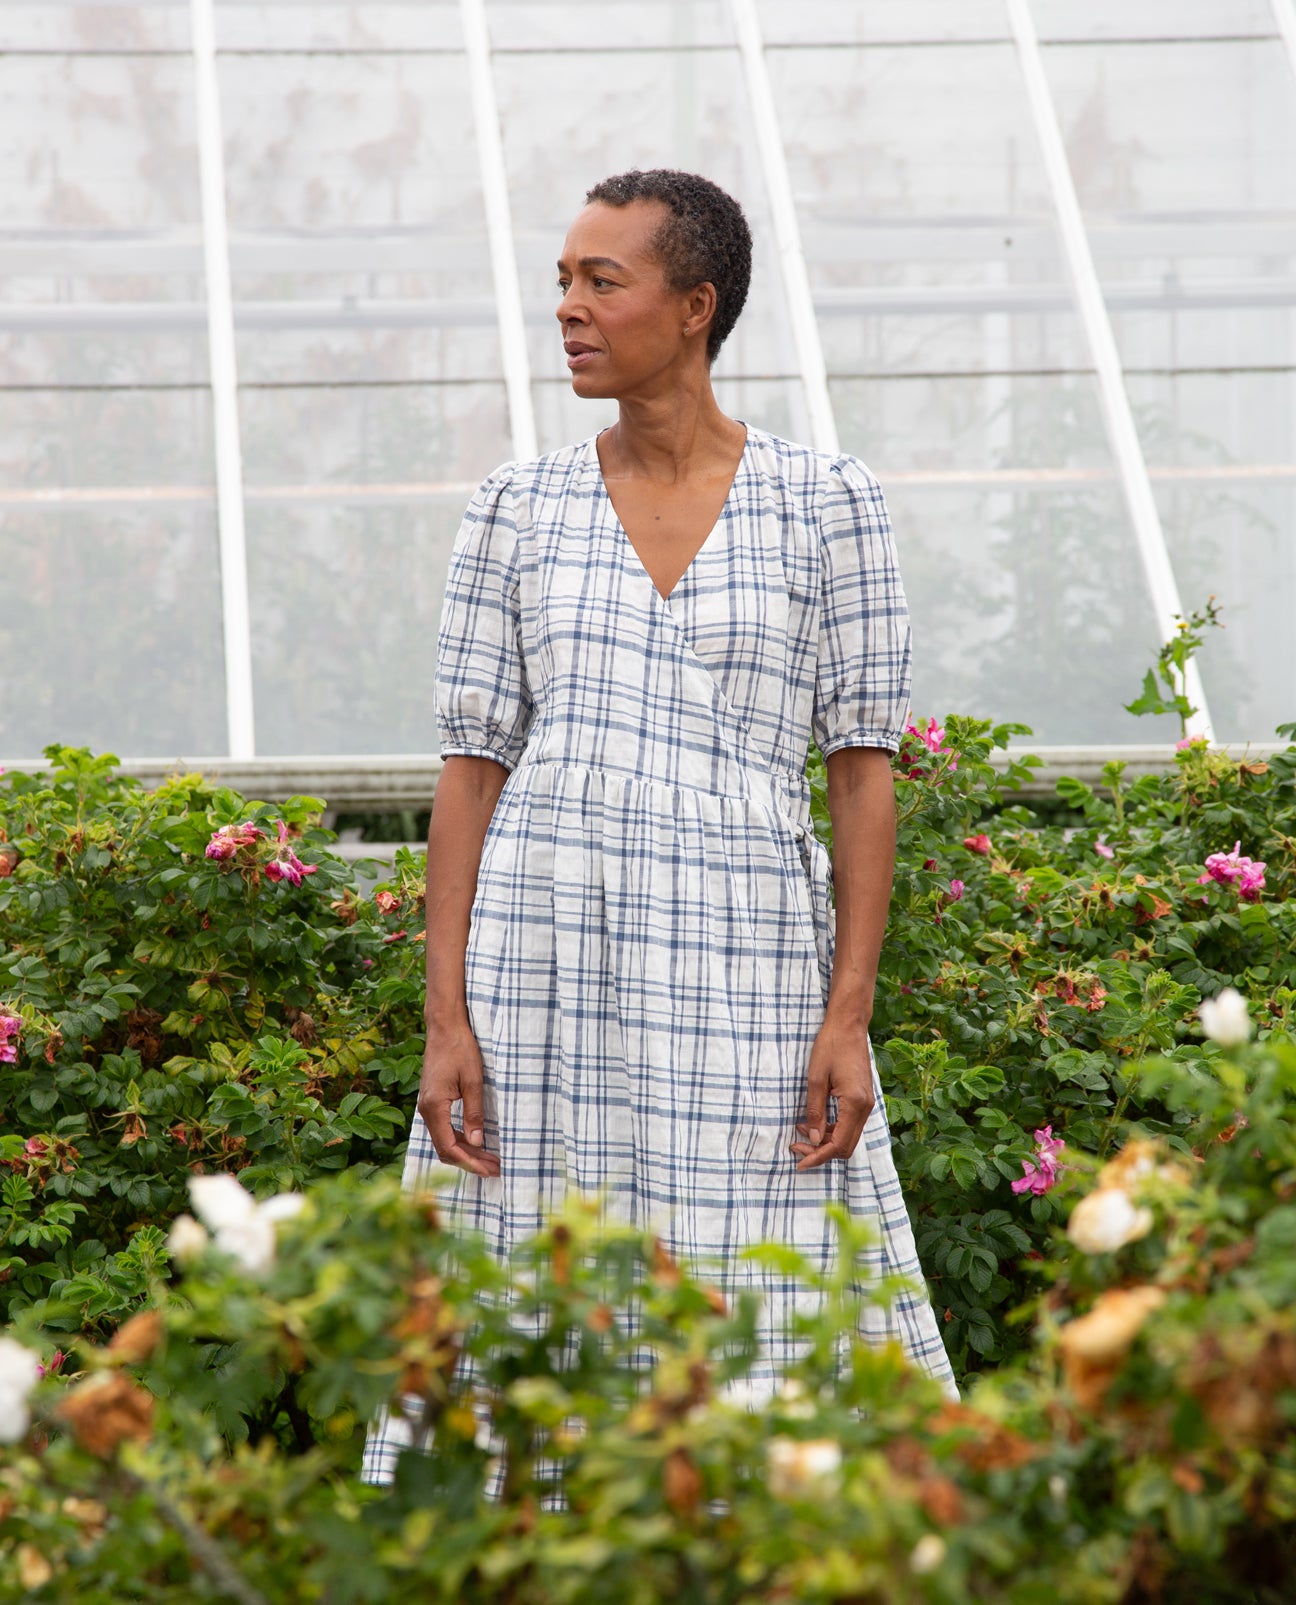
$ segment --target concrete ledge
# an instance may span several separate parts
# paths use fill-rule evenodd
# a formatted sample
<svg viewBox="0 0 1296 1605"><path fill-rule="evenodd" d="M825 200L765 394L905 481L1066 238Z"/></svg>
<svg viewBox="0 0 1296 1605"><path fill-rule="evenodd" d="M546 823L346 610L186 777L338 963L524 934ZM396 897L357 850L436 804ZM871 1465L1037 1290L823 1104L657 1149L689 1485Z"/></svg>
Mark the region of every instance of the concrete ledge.
<svg viewBox="0 0 1296 1605"><path fill-rule="evenodd" d="M221 757L182 759L124 759L120 768L153 788L176 773L197 772L250 798L274 803L298 794L322 798L331 812L389 812L426 809L431 803L443 762L430 755L376 755L341 757L304 756L238 760ZM1126 762L1126 779L1174 770L1174 745L1053 746L1041 744L1013 745L1009 755L997 752L991 760L1002 771L1012 759L1033 754L1043 760L1017 795L1051 795L1060 777L1072 776L1090 785L1100 785L1102 767L1112 759ZM1222 746L1232 757L1262 761L1287 747L1271 742ZM45 759L2 759L8 769L38 772L48 767Z"/></svg>

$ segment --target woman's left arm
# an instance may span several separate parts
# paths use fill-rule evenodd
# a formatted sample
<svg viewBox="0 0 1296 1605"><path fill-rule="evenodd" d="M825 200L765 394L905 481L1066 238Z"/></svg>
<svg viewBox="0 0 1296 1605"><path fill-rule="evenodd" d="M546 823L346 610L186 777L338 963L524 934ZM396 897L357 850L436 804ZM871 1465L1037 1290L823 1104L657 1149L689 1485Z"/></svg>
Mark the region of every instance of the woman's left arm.
<svg viewBox="0 0 1296 1605"><path fill-rule="evenodd" d="M801 1171L853 1154L875 1102L868 1038L879 959L891 894L895 848L895 806L890 753L876 748L844 747L827 758L828 802L834 841L833 866L836 903L835 955L826 1015L811 1052L805 1119L796 1127L804 1140L791 1145ZM839 1118L832 1124L827 1123L827 1100L836 1098Z"/></svg>

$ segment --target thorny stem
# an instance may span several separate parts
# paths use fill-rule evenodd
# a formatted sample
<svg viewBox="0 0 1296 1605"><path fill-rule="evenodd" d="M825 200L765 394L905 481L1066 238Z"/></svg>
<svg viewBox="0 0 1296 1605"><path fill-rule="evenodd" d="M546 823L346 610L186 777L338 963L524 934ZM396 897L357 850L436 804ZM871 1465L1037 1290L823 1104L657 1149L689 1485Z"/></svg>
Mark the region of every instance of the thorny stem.
<svg viewBox="0 0 1296 1605"><path fill-rule="evenodd" d="M157 1484L119 1466L119 1474L138 1489L148 1494L159 1514L182 1538L194 1558L225 1593L241 1605L271 1605L267 1597L251 1585L234 1566L218 1543L198 1524L190 1519Z"/></svg>

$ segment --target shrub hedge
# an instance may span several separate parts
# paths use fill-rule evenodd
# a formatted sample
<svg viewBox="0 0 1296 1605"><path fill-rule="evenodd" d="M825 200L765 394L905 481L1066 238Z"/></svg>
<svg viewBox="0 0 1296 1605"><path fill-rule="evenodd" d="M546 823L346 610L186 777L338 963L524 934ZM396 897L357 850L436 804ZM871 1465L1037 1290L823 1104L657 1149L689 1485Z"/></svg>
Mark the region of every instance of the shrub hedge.
<svg viewBox="0 0 1296 1605"><path fill-rule="evenodd" d="M1101 793L1064 780L1057 792L1073 823L1004 802L990 755L1015 729L954 717L913 725L898 757L899 865L874 1027L901 1177L952 1358L972 1387L973 1414L941 1409L894 1359L843 1345L851 1313L828 1296L798 1391L753 1414L724 1401L743 1375L745 1312L716 1313L688 1272L655 1265L651 1243L599 1234L578 1208L507 1273L428 1221L426 1204L400 1199L391 1180L418 1081L422 1040L422 859L402 852L388 881L362 897L308 797L271 807L188 775L147 793L105 757L54 747L48 772L0 777L0 1301L15 1333L53 1368L36 1395L45 1423L7 1452L0 1510L0 1599L386 1599L414 1587L428 1599L1261 1599L1289 1597L1296 1476L1283 1435L1296 1402L1288 1263L1296 1246L1293 1009L1296 998L1296 746L1256 763L1182 743L1171 775L1128 782L1112 764ZM215 1252L180 1277L166 1237L194 1175L232 1172L258 1198L307 1188L311 1205L288 1225L270 1283ZM1121 1150L1143 1155L1154 1230L1112 1253L1084 1254L1060 1234L1078 1191ZM419 1380L435 1420L437 1455L407 1458L397 1492L380 1498L354 1480L362 1421L399 1378ZM1229 1057L1201 1034L1198 1005L1229 986L1247 998L1260 1042ZM1087 1370L1064 1336L1085 1305L1129 1335ZM62 1399L87 1395L89 1416L138 1423L100 1453L56 1414ZM505 1498L482 1498L492 1448L479 1446L469 1388L510 1450ZM659 1364L646 1401L623 1312L642 1305ZM445 1333L476 1349L476 1382L445 1380ZM111 1349L142 1310L160 1312L148 1354ZM506 1276L531 1287L530 1328L492 1301ZM564 1465L565 1507L549 1509L536 1458ZM811 761L818 827L826 834L822 765ZM556 1362L574 1343L584 1357L578 1378ZM558 1230L583 1251L554 1254Z"/></svg>

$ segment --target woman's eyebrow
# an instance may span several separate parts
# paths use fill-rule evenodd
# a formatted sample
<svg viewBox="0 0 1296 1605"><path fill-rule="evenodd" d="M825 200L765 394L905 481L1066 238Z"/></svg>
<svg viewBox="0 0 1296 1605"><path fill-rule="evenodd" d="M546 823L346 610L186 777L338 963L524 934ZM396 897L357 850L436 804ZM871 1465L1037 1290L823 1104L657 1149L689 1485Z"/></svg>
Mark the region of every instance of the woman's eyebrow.
<svg viewBox="0 0 1296 1605"><path fill-rule="evenodd" d="M606 267L618 271L625 271L623 264L609 257L599 256L592 256L579 259L577 266L584 268ZM567 265L560 259L557 264L558 271L562 271Z"/></svg>

